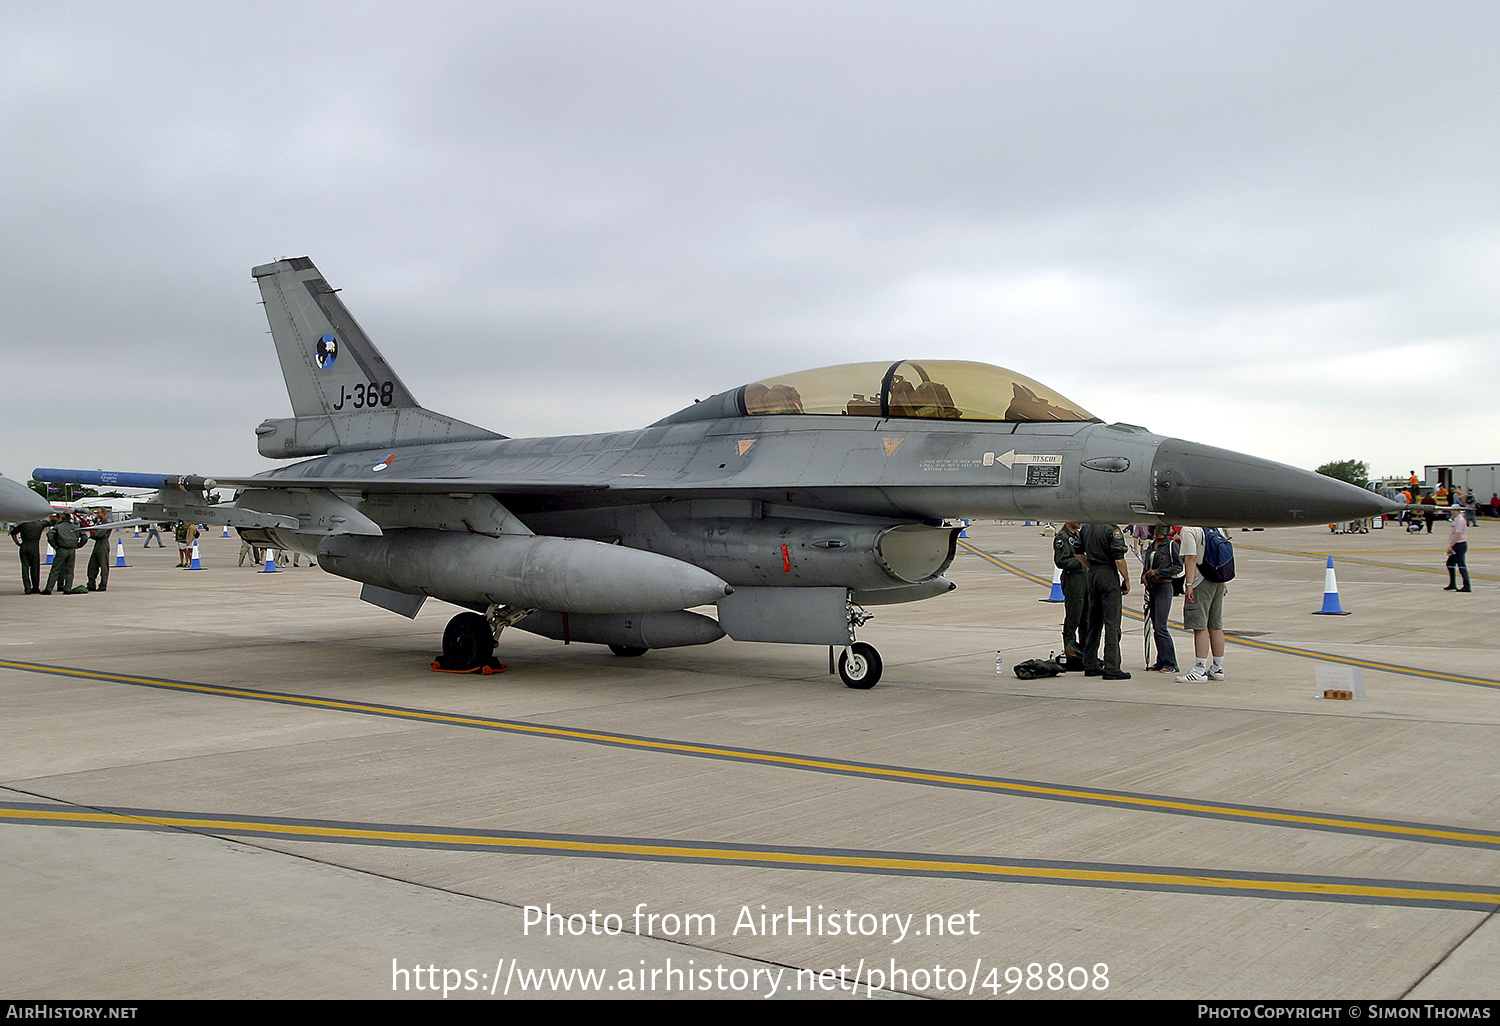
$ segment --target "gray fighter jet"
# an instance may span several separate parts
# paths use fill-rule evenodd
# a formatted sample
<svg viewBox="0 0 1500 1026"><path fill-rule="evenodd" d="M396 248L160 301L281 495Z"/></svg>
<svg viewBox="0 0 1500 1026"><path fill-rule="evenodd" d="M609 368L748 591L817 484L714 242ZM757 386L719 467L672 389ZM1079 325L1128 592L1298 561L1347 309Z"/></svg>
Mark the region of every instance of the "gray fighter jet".
<svg viewBox="0 0 1500 1026"><path fill-rule="evenodd" d="M46 518L56 512L46 500L24 485L0 475L0 521L13 522Z"/></svg>
<svg viewBox="0 0 1500 1026"><path fill-rule="evenodd" d="M1396 508L1380 496L1307 471L1102 420L1030 378L997 367L949 360L886 360L769 377L704 399L639 431L515 440L421 408L307 257L254 267L295 415L256 428L263 456L304 460L248 479L216 478L239 490L233 505L206 505L195 495L215 482L199 478L158 479L156 502L137 506L137 515L235 526L254 543L312 554L324 570L363 583L362 599L412 617L429 596L468 608L446 626L442 665L465 670L488 662L506 625L565 641L605 644L621 656L721 639L835 646L842 678L850 687L871 688L882 674L879 654L854 634L870 617L865 607L931 598L954 588L944 575L956 553L955 517L1262 526L1345 521ZM38 470L37 479L81 480L79 472ZM689 610L715 604L716 618Z"/></svg>

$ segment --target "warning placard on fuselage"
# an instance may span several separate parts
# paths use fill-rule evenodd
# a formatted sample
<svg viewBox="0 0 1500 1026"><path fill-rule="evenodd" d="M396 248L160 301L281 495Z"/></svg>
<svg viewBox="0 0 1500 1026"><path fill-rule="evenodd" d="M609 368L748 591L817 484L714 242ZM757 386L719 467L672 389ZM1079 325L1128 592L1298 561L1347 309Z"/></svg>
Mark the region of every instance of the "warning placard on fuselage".
<svg viewBox="0 0 1500 1026"><path fill-rule="evenodd" d="M1031 464L1026 466L1026 486L1060 486L1060 478L1061 466L1056 464L1047 465Z"/></svg>

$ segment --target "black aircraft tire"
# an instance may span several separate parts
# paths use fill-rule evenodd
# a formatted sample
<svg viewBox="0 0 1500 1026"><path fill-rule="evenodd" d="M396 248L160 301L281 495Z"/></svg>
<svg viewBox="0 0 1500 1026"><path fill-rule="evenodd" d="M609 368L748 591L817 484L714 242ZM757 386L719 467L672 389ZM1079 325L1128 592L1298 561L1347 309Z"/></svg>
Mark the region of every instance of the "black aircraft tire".
<svg viewBox="0 0 1500 1026"><path fill-rule="evenodd" d="M838 666L840 676L846 686L853 689L865 690L873 688L879 682L883 669L883 663L876 649L871 645L856 642L839 657Z"/></svg>
<svg viewBox="0 0 1500 1026"><path fill-rule="evenodd" d="M649 650L644 647L638 647L612 644L608 646L613 654L620 657L637 657L645 654Z"/></svg>
<svg viewBox="0 0 1500 1026"><path fill-rule="evenodd" d="M493 655L496 645L494 636L484 616L473 612L466 612L454 616L449 622L443 635L443 657L448 669L469 670L481 665Z"/></svg>

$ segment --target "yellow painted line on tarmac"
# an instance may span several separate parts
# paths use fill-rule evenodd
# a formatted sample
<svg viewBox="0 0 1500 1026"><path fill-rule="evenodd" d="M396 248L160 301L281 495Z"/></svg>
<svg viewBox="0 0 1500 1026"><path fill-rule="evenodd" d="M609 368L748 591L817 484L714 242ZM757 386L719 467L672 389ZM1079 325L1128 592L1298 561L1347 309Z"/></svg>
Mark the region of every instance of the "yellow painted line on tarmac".
<svg viewBox="0 0 1500 1026"><path fill-rule="evenodd" d="M1253 639L1226 635L1226 643L1289 655L1396 674L1500 690L1500 681L1461 674L1387 663L1283 645ZM1030 581L1050 587L1051 581L1025 571L963 541L959 541L959 545L967 551L983 558L997 566ZM1139 622L1144 619L1141 613L1126 609L1123 614ZM1168 625L1179 631L1187 630L1179 620ZM1286 554L1301 555L1305 554L1287 551Z"/></svg>
<svg viewBox="0 0 1500 1026"><path fill-rule="evenodd" d="M1459 683L1493 689L1500 689L1500 681L1466 675L1384 663L1360 658L1297 648L1249 638L1238 638L1226 636L1226 641L1240 645L1284 654L1393 673L1435 680Z"/></svg>
<svg viewBox="0 0 1500 1026"><path fill-rule="evenodd" d="M1009 795L1283 826L1356 833L1425 842L1500 848L1500 833L1424 823L1335 816L1297 810L1193 801L1172 796L1082 788L1060 784L883 765L564 727L298 695L208 685L0 660L0 668L5 668L164 689L379 716L394 719L469 727L638 750L813 771L847 776Z"/></svg>
<svg viewBox="0 0 1500 1026"><path fill-rule="evenodd" d="M1245 544L1236 547L1245 549L1326 561L1330 556L1337 562L1341 562L1443 575L1447 574L1446 565L1428 566L1367 559L1347 553L1334 551L1306 552ZM1415 557L1424 557L1440 560L1446 560L1446 547L1442 550L1414 550L1409 553ZM1471 579L1500 580L1498 576L1479 573L1470 569ZM1498 551L1494 549L1479 549L1469 548L1468 553L1480 551ZM1373 550L1399 552L1404 550Z"/></svg>
<svg viewBox="0 0 1500 1026"><path fill-rule="evenodd" d="M957 543L958 547L970 554L975 555L1009 572L1039 584L1050 587L1052 582L1050 578L1044 578L1021 569L978 548L967 541L959 539Z"/></svg>
<svg viewBox="0 0 1500 1026"><path fill-rule="evenodd" d="M730 844L638 838L451 829L328 821L235 818L150 810L105 811L44 808L17 804L0 807L0 821L41 825L161 829L297 840L487 851L516 854L543 854L943 877L979 878L1000 882L1033 882L1301 899L1490 910L1500 905L1500 889L1470 885L1198 870L1091 863L963 857L902 852Z"/></svg>

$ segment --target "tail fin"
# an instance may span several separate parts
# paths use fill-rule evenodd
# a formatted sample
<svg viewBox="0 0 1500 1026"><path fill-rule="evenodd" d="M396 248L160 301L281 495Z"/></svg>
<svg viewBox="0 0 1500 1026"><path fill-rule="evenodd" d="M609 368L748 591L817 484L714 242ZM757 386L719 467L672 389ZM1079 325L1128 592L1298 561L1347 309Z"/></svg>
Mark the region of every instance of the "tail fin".
<svg viewBox="0 0 1500 1026"><path fill-rule="evenodd" d="M422 409L310 260L302 256L252 268L252 274L259 286L295 417L267 420L257 428L259 452L267 457L280 458L320 455L335 449L360 449L505 437L475 426Z"/></svg>

